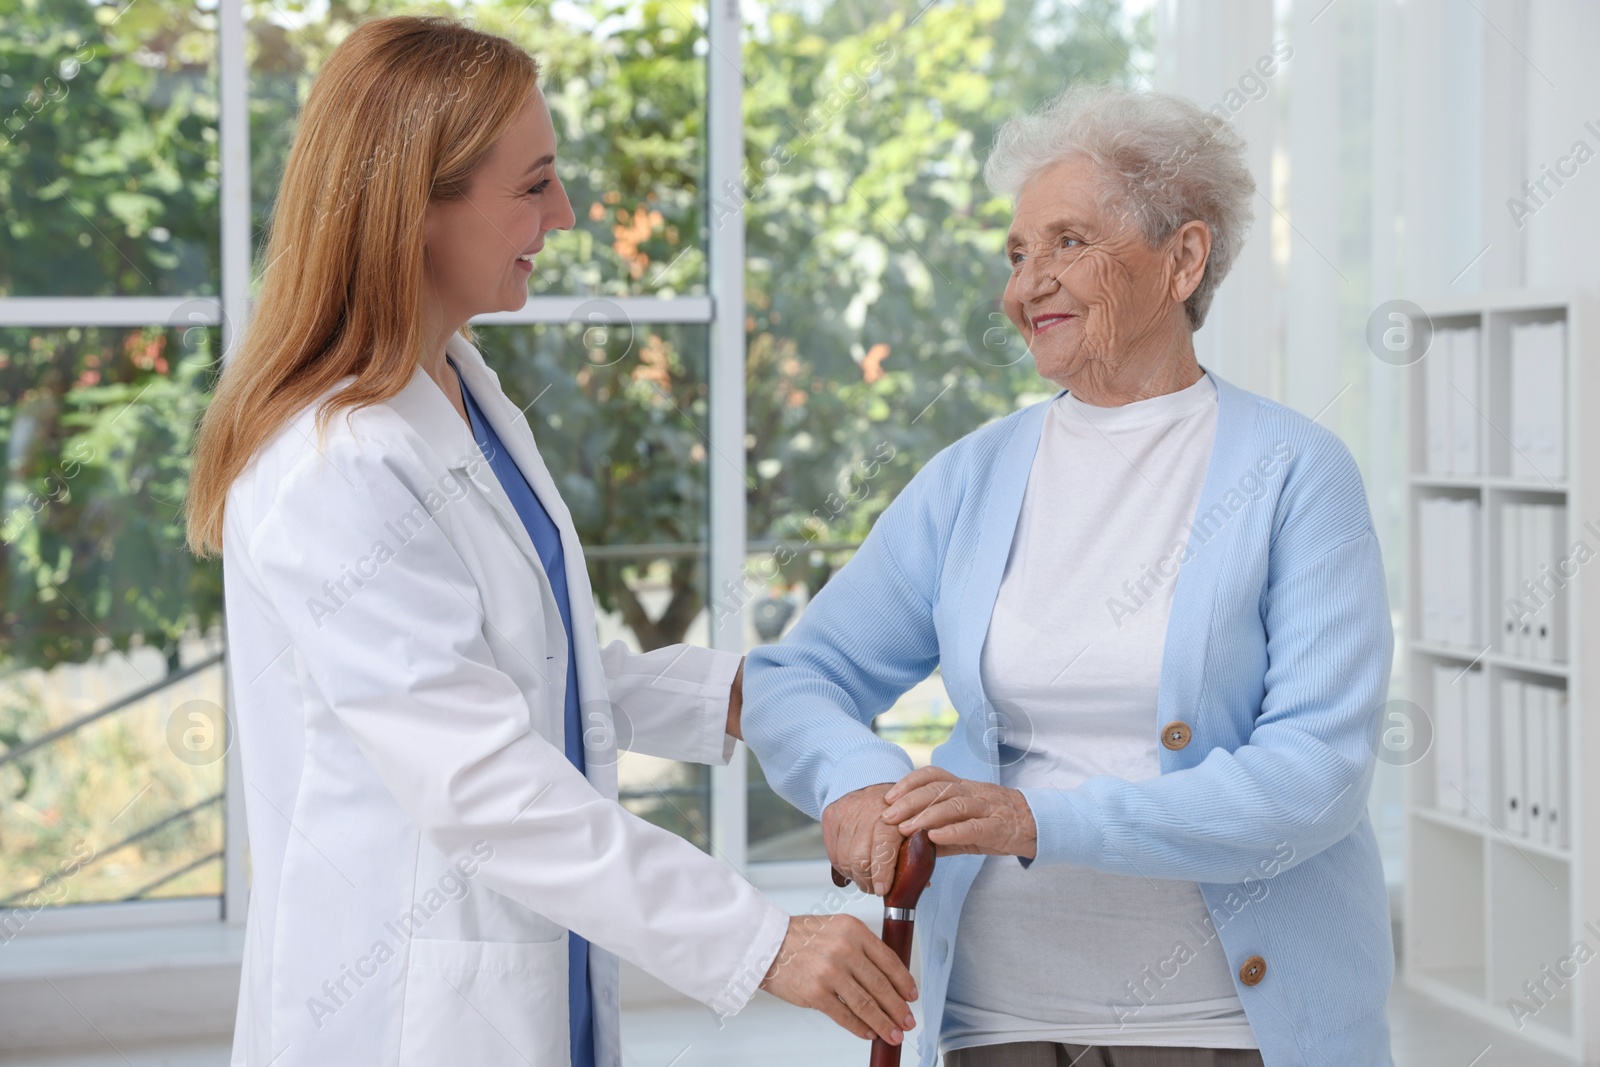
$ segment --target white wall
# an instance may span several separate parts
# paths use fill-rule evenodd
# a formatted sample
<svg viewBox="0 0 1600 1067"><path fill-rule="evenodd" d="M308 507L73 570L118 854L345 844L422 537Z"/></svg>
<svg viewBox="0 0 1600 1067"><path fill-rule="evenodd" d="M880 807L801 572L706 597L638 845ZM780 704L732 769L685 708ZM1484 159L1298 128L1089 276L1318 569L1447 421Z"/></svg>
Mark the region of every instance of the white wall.
<svg viewBox="0 0 1600 1067"><path fill-rule="evenodd" d="M1600 286L1600 258L1594 245L1600 236L1600 66L1594 57L1594 46L1600 42L1600 6L1588 0L1539 0L1528 7L1526 61L1520 70L1526 82L1524 166L1522 180L1542 174L1541 165L1553 166L1581 140L1594 155L1526 222L1522 233L1525 251L1525 283L1534 286Z"/></svg>

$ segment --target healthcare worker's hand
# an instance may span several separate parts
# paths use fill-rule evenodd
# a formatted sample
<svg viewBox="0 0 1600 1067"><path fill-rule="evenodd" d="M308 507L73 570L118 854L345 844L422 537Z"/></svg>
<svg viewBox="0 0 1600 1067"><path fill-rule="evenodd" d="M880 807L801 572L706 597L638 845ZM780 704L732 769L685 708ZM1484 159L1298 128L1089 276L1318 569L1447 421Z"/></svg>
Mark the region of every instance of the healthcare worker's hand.
<svg viewBox="0 0 1600 1067"><path fill-rule="evenodd" d="M919 995L913 978L894 952L853 915L792 915L787 936L760 987L795 1005L818 1009L859 1038L870 1039L875 1033L891 1044L899 1044L915 1023L907 1003Z"/></svg>
<svg viewBox="0 0 1600 1067"><path fill-rule="evenodd" d="M879 896L886 894L892 881L903 836L893 824L885 822L882 816L888 805L884 798L892 784L880 783L847 793L825 808L821 819L826 852L832 865L865 892Z"/></svg>
<svg viewBox="0 0 1600 1067"><path fill-rule="evenodd" d="M742 741L742 683L744 667L744 660L742 657L731 685L729 705L726 727L726 733Z"/></svg>

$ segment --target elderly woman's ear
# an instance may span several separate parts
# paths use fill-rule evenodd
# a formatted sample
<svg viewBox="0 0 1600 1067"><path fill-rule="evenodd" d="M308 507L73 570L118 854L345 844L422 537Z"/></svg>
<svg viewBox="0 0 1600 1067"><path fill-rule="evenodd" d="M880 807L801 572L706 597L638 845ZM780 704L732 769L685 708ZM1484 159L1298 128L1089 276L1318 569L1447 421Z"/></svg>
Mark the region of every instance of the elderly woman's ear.
<svg viewBox="0 0 1600 1067"><path fill-rule="evenodd" d="M1179 227L1172 237L1173 288L1172 296L1175 301L1186 302L1203 280L1206 265L1211 249L1211 229L1201 220L1190 220Z"/></svg>

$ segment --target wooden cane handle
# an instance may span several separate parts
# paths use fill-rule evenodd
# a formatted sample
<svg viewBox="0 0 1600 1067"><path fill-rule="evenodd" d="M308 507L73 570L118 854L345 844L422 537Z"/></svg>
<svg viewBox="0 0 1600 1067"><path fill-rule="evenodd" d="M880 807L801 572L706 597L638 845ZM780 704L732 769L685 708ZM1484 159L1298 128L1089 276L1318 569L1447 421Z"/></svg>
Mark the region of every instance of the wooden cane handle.
<svg viewBox="0 0 1600 1067"><path fill-rule="evenodd" d="M896 867L894 878L884 899L886 907L913 909L932 877L936 856L936 849L929 837L927 829L917 831L902 844Z"/></svg>

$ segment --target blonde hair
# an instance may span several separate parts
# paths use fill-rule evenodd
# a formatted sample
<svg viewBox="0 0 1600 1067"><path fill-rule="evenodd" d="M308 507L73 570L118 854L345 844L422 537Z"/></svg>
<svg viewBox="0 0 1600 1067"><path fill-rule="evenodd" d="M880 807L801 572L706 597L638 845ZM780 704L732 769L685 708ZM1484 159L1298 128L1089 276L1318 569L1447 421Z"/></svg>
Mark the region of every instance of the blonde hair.
<svg viewBox="0 0 1600 1067"><path fill-rule="evenodd" d="M428 201L461 199L476 169L538 85L539 64L518 45L445 17L397 16L363 22L332 52L316 77L301 113L264 250L261 294L247 330L222 374L197 432L186 504L188 545L199 556L220 556L226 493L259 449L300 411L348 374L356 380L324 402L315 419L319 438L334 414L384 402L407 386L424 351L421 306L424 263L423 218Z"/></svg>

